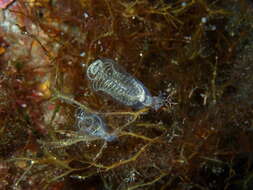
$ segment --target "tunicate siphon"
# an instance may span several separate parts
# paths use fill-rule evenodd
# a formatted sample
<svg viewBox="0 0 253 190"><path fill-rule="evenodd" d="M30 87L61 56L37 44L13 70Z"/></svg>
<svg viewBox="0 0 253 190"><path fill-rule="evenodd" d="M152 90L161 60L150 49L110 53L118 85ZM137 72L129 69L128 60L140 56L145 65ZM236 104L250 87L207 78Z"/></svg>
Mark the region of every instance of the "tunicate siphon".
<svg viewBox="0 0 253 190"><path fill-rule="evenodd" d="M75 125L81 134L86 135L88 135L92 137L99 138L103 139L109 142L114 141L117 137L113 133L109 133L108 128L103 119L97 114L93 113L89 113L80 108L78 108L75 115L76 117L76 123Z"/></svg>
<svg viewBox="0 0 253 190"><path fill-rule="evenodd" d="M157 110L163 105L163 100L159 97L152 97L148 89L137 79L128 73L118 64L114 61L110 59L97 59L88 66L86 74L91 83L92 87L94 91L100 91L111 96L112 98L125 105L132 107L136 109L140 109L149 106Z"/></svg>

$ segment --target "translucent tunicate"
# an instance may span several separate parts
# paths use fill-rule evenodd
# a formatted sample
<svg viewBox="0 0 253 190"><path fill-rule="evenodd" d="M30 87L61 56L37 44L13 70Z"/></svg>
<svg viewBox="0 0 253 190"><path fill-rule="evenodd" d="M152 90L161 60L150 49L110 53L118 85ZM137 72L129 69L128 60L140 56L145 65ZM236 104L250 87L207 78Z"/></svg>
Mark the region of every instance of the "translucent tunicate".
<svg viewBox="0 0 253 190"><path fill-rule="evenodd" d="M162 104L158 97L152 97L149 91L143 84L143 83L138 80L128 73L119 65L114 61L110 59L98 59L90 64L87 69L87 76L90 81L92 85L93 90L98 91L104 92L106 94L110 95L111 97L125 105L130 106L134 108L139 109L143 108L147 106L151 106L155 109L158 109Z"/></svg>
<svg viewBox="0 0 253 190"><path fill-rule="evenodd" d="M89 135L89 136L101 138L109 142L110 142L116 139L117 137L113 134L108 132L108 128L103 120L99 115L91 113L85 112L83 109L79 108L76 112L76 125L75 125L81 134L85 135Z"/></svg>

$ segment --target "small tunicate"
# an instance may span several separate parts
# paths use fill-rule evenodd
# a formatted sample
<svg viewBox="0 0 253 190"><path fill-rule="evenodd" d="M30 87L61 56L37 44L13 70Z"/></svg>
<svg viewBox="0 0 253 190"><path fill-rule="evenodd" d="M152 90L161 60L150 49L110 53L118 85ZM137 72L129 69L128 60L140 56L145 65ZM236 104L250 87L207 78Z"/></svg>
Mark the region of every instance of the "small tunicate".
<svg viewBox="0 0 253 190"><path fill-rule="evenodd" d="M94 91L100 91L110 96L114 99L123 104L134 108L139 109L143 108L147 106L151 106L155 109L158 109L157 101L160 105L160 101L154 100L149 91L143 84L143 83L138 80L134 77L128 73L119 65L114 61L110 59L98 59L93 62L88 66L87 71L87 76L91 83L92 87Z"/></svg>
<svg viewBox="0 0 253 190"><path fill-rule="evenodd" d="M103 119L98 115L93 113L89 113L80 108L78 108L75 115L76 119L76 125L75 125L81 135L88 135L92 137L99 138L103 139L109 142L113 141L117 138L113 133L109 133L108 130L108 128Z"/></svg>

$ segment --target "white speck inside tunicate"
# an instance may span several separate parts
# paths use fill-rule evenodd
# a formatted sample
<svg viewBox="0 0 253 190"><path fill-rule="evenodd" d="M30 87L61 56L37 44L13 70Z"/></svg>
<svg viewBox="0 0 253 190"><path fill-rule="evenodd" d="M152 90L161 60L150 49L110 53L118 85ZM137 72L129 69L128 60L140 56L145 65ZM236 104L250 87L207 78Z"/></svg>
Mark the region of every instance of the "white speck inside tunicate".
<svg viewBox="0 0 253 190"><path fill-rule="evenodd" d="M31 29L34 30L38 27L34 24L31 24Z"/></svg>
<svg viewBox="0 0 253 190"><path fill-rule="evenodd" d="M6 28L4 29L8 31L10 26L10 22L7 21L5 22L0 23L0 27L1 26L4 28Z"/></svg>
<svg viewBox="0 0 253 190"><path fill-rule="evenodd" d="M39 96L43 96L43 94L44 93L40 92L35 93Z"/></svg>
<svg viewBox="0 0 253 190"><path fill-rule="evenodd" d="M87 54L85 52L81 52L80 55L82 57L83 57Z"/></svg>
<svg viewBox="0 0 253 190"><path fill-rule="evenodd" d="M21 104L21 107L26 108L27 106L27 104Z"/></svg>
<svg viewBox="0 0 253 190"><path fill-rule="evenodd" d="M83 15L86 19L87 18L89 17L88 13L84 12Z"/></svg>
<svg viewBox="0 0 253 190"><path fill-rule="evenodd" d="M178 61L173 59L171 61L172 64L178 65Z"/></svg>
<svg viewBox="0 0 253 190"><path fill-rule="evenodd" d="M190 41L192 39L191 36L185 36L184 39Z"/></svg>
<svg viewBox="0 0 253 190"><path fill-rule="evenodd" d="M216 26L214 25L212 25L211 28L212 31L215 31L216 30Z"/></svg>
<svg viewBox="0 0 253 190"><path fill-rule="evenodd" d="M181 5L183 7L184 7L188 4L186 2L182 2Z"/></svg>
<svg viewBox="0 0 253 190"><path fill-rule="evenodd" d="M202 17L201 20L202 23L206 23L207 21L207 17Z"/></svg>
<svg viewBox="0 0 253 190"><path fill-rule="evenodd" d="M15 33L20 33L20 30L18 26L16 25L12 25L11 28L12 32Z"/></svg>

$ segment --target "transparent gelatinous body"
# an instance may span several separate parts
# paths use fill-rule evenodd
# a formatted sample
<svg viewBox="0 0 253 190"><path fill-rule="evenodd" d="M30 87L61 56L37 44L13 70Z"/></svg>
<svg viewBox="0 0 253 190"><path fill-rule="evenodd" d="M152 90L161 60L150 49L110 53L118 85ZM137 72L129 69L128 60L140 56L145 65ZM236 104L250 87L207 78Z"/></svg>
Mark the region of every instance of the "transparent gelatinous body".
<svg viewBox="0 0 253 190"><path fill-rule="evenodd" d="M76 126L81 134L88 135L94 137L102 138L103 139L109 142L110 142L116 139L117 138L115 135L108 132L108 129L105 123L101 117L99 115L85 112L83 109L79 108L76 112Z"/></svg>
<svg viewBox="0 0 253 190"><path fill-rule="evenodd" d="M153 105L153 98L147 88L138 80L128 73L121 67L117 63L110 59L98 59L89 65L87 69L87 77L91 82L93 90L97 91L101 91L111 96L111 97L125 105L133 107L137 109L140 109L144 107Z"/></svg>

